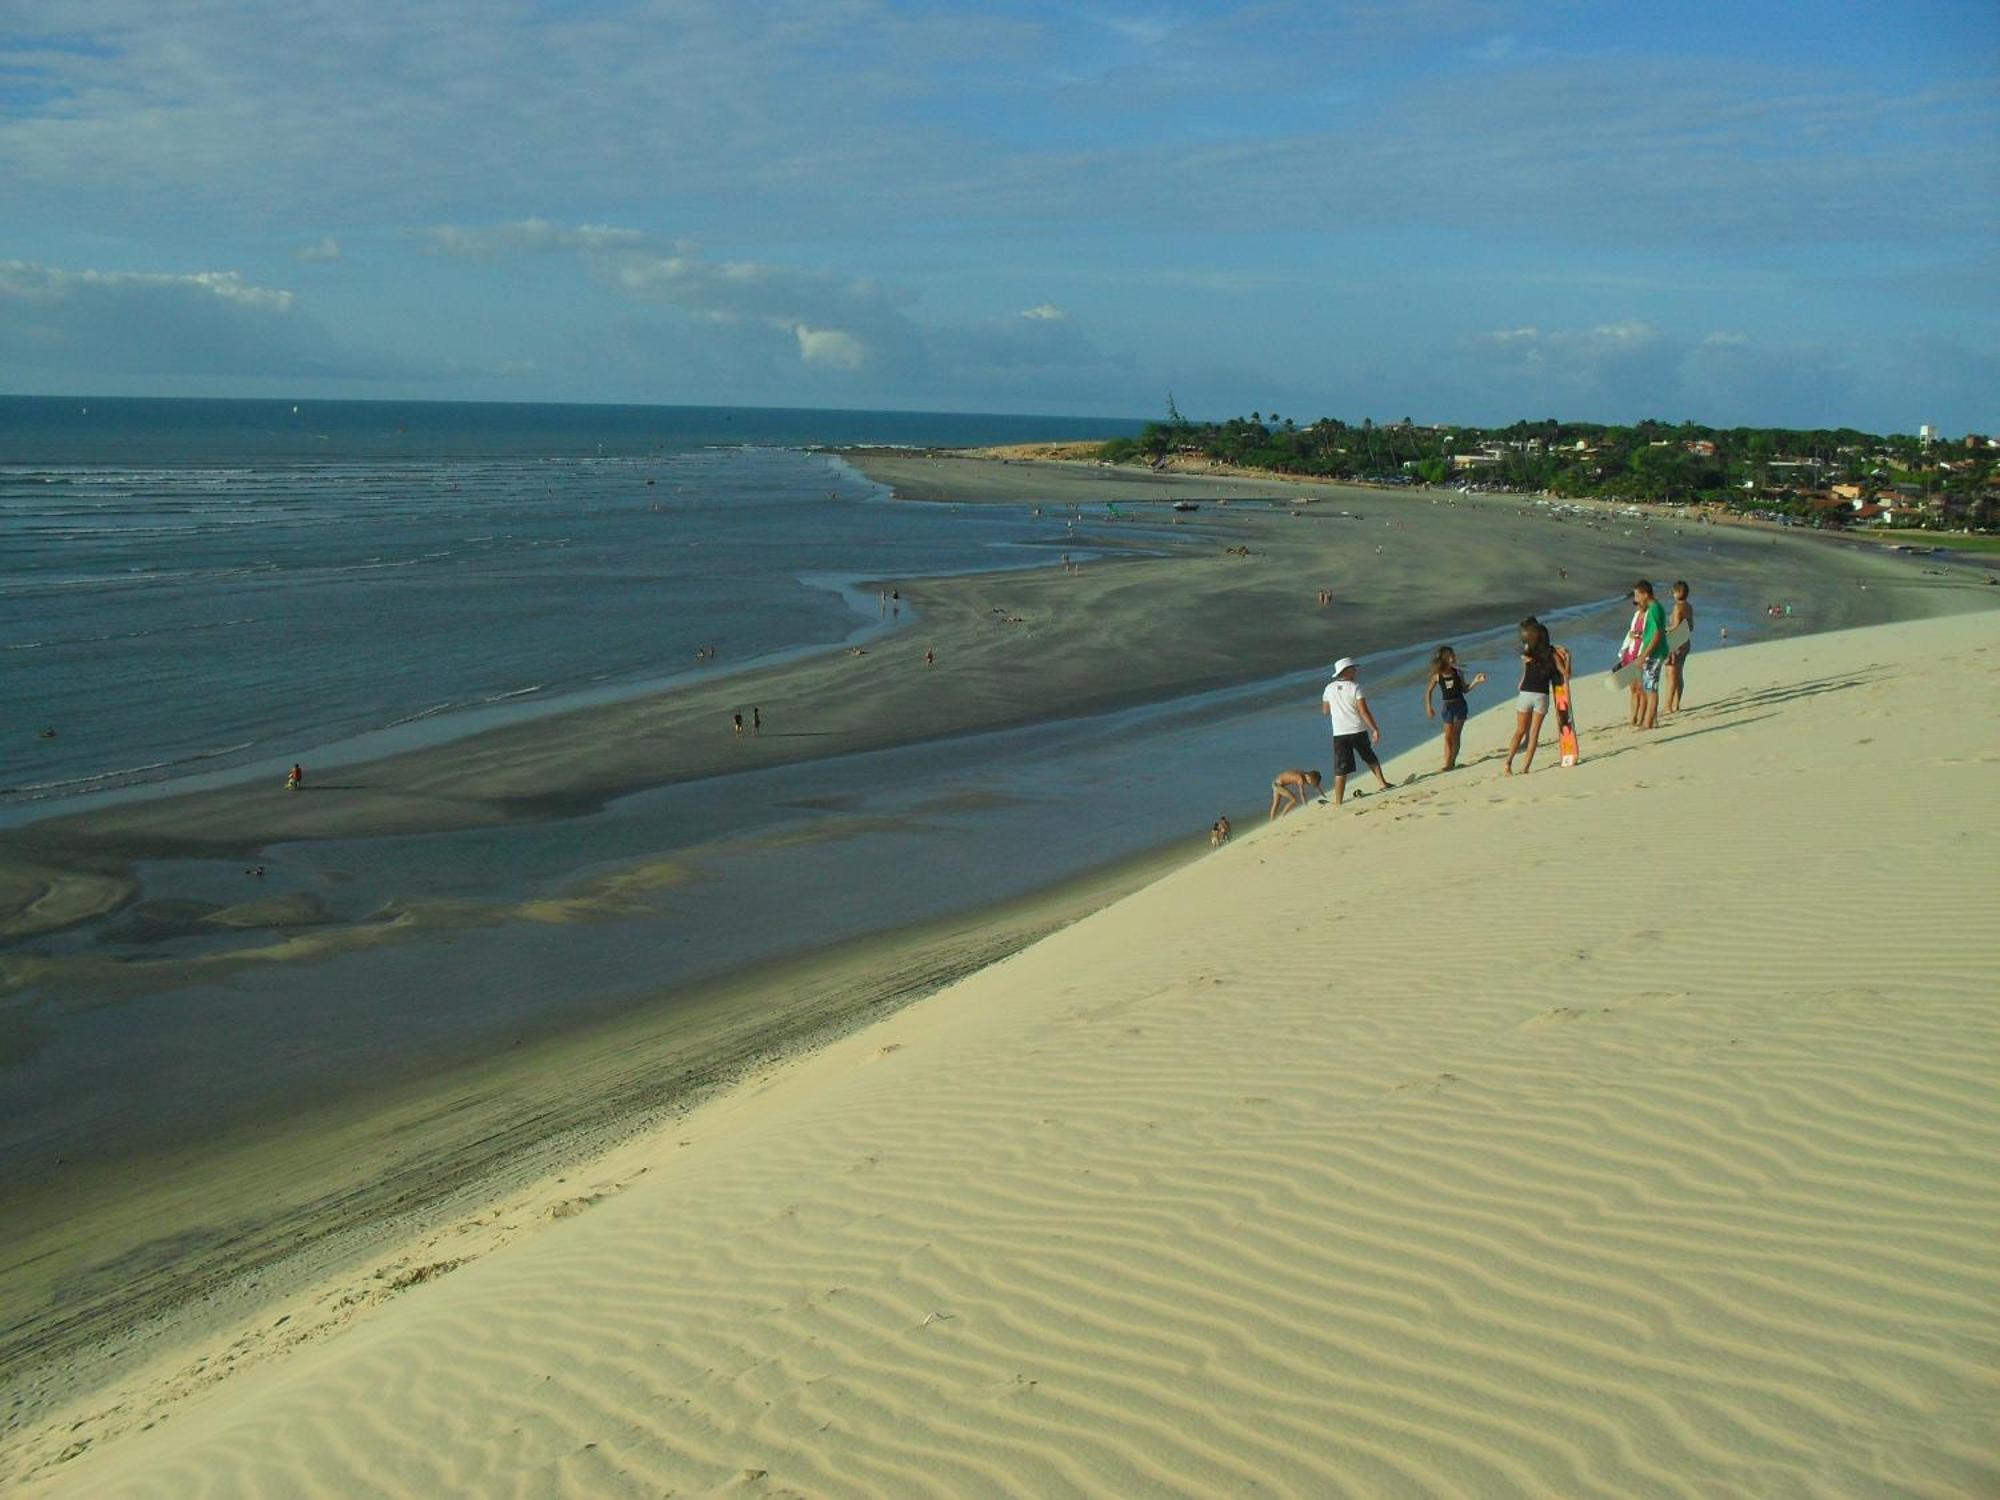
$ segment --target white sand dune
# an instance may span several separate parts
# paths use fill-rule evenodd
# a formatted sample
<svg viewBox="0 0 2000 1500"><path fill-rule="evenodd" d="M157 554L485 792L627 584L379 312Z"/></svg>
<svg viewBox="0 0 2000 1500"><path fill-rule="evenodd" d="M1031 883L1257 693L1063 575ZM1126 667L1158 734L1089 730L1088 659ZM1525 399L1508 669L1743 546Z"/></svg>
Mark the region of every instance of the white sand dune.
<svg viewBox="0 0 2000 1500"><path fill-rule="evenodd" d="M1586 764L1503 781L1492 758L1336 810L1312 806L995 967L714 1105L585 1179L546 1227L390 1299L351 1324L50 1469L31 1493L102 1496L996 1495L1957 1496L2000 1493L2000 1110L1995 1005L2000 615L1986 613L1695 656L1689 710L1652 737L1592 725L1619 703L1582 683ZM1505 738L1493 713L1467 729L1475 757ZM1430 771L1430 746L1391 768ZM136 1381L128 1412L161 1397Z"/></svg>

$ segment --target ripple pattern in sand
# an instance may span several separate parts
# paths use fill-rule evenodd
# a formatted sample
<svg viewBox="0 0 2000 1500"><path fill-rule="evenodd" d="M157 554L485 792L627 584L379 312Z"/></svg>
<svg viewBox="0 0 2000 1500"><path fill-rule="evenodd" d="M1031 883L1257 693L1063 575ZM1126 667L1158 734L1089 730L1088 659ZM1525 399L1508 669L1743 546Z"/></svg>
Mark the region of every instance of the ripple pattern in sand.
<svg viewBox="0 0 2000 1500"><path fill-rule="evenodd" d="M1619 769L1540 776L1504 790L1534 843L1468 838L1490 777L1294 818L826 1053L674 1143L645 1181L507 1253L474 1263L307 1357L255 1399L193 1413L108 1495L607 1495L1956 1496L2000 1493L2000 1194L1993 944L1953 892L2000 890L2000 858L1936 811L1992 795L1991 765L1947 725L1895 751L1926 770L1870 788L1801 779L1709 729L1768 707L1698 709ZM1893 676L1790 711L1799 734L1866 715L1873 736L1916 733ZM1899 900L1856 906L1840 870Z"/></svg>

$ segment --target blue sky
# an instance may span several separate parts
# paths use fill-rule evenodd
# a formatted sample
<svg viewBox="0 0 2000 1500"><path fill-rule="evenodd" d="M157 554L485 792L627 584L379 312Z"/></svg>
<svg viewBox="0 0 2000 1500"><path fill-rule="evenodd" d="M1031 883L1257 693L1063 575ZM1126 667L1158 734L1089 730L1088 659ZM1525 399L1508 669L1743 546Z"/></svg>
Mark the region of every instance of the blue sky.
<svg viewBox="0 0 2000 1500"><path fill-rule="evenodd" d="M1190 414L1486 421L1534 416L2000 431L2000 4L1964 3L1512 3L1502 0L1226 5L895 4L884 0L395 0L66 0L59 6L0 2L0 391L724 403L1154 415L1170 390Z"/></svg>

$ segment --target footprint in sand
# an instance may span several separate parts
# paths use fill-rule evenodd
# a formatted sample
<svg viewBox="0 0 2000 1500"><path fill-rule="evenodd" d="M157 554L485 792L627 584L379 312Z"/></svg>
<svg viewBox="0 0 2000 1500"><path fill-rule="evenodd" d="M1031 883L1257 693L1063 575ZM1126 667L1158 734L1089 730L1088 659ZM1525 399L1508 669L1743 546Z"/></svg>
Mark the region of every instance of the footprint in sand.
<svg viewBox="0 0 2000 1500"><path fill-rule="evenodd" d="M1533 1029L1554 1025L1562 1025L1609 1016L1615 1013L1610 1007L1594 1008L1580 1008L1560 1006L1542 1012L1523 1023L1525 1028Z"/></svg>
<svg viewBox="0 0 2000 1500"><path fill-rule="evenodd" d="M1411 1080L1394 1086L1389 1093L1398 1094L1417 1092L1434 1096L1447 1088L1464 1083L1459 1076L1446 1072L1426 1078Z"/></svg>

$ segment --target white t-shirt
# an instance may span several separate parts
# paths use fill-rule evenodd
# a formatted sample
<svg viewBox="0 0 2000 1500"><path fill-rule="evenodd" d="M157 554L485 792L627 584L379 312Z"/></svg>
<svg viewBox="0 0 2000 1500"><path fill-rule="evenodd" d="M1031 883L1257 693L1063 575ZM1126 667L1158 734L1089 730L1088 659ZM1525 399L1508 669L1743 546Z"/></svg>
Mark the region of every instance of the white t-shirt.
<svg viewBox="0 0 2000 1500"><path fill-rule="evenodd" d="M1358 683L1350 680L1337 679L1329 683L1323 694L1323 699L1328 709L1332 735L1367 733L1367 726L1361 715L1360 708L1364 695Z"/></svg>

